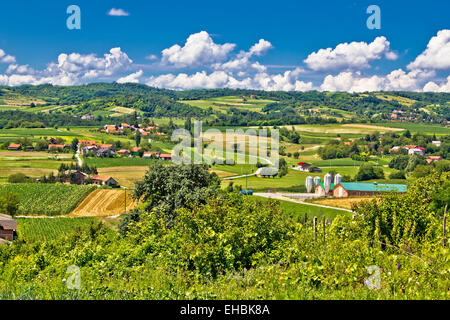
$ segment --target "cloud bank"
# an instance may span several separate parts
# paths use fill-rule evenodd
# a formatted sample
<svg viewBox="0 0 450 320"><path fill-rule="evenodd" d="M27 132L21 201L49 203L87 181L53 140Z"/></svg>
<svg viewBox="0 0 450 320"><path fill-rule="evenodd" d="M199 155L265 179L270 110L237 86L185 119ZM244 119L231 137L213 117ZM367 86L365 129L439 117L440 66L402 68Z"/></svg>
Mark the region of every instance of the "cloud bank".
<svg viewBox="0 0 450 320"><path fill-rule="evenodd" d="M376 61L398 60L398 55L391 47L391 43L383 36L377 37L371 42L358 42L342 43L333 48L323 48L309 54L303 61L303 66L287 67L281 72L271 72L271 66L264 64L261 60L268 52L275 49L274 45L266 39L260 39L247 49L238 51L235 43L217 43L208 32L203 31L189 35L183 44L175 44L162 50L160 57L154 54L147 55L144 59L151 62L151 66L157 66L161 74L155 75L145 73L143 65L135 64L121 48L113 48L102 56L94 54L62 53L42 70L36 70L26 64L18 64L16 57L0 49L0 65L6 65L4 73L0 75L0 84L14 86L24 84L35 84L50 83L56 85L71 85L99 81L115 81L119 83L144 83L151 86L179 90L203 88L243 88L264 90L297 91L315 90L356 92L390 90L401 90L443 92L450 92L450 77L447 72L450 68L450 30L441 30L432 37L424 51L407 64L405 68L397 68L385 74L377 73L373 65ZM128 14L120 9L111 9L110 14L115 15Z"/></svg>

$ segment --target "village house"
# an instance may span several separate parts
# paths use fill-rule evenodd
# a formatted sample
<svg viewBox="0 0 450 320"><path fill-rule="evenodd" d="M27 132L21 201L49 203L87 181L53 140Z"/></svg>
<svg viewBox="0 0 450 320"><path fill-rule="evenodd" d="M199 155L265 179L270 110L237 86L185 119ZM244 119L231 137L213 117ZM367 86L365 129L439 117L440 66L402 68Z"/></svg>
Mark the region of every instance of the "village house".
<svg viewBox="0 0 450 320"><path fill-rule="evenodd" d="M131 154L134 156L138 156L140 151L142 150L142 147L133 147L131 151Z"/></svg>
<svg viewBox="0 0 450 320"><path fill-rule="evenodd" d="M398 152L401 148L398 146L394 146L393 148L389 149L389 152L392 152L390 153L394 152Z"/></svg>
<svg viewBox="0 0 450 320"><path fill-rule="evenodd" d="M81 185L85 185L86 181L89 177L88 175L84 173L79 170L68 170L63 173L71 180L69 181L65 181L68 182L71 184Z"/></svg>
<svg viewBox="0 0 450 320"><path fill-rule="evenodd" d="M426 149L425 148L417 147L416 148L412 148L408 149L408 154L411 155L415 155L413 154L424 156L422 155L426 155L425 154Z"/></svg>
<svg viewBox="0 0 450 320"><path fill-rule="evenodd" d="M96 144L96 142L91 140L79 140L79 144L82 146L95 146Z"/></svg>
<svg viewBox="0 0 450 320"><path fill-rule="evenodd" d="M437 147L441 147L442 142L440 141L432 141L432 144L436 146Z"/></svg>
<svg viewBox="0 0 450 320"><path fill-rule="evenodd" d="M160 153L159 158L166 161L171 161L172 159L172 155L170 154L161 154Z"/></svg>
<svg viewBox="0 0 450 320"><path fill-rule="evenodd" d="M428 156L426 160L428 164L432 163L433 162L438 162L444 159L443 158L442 156Z"/></svg>
<svg viewBox="0 0 450 320"><path fill-rule="evenodd" d="M63 151L66 147L65 145L57 144L51 144L48 146L48 150L51 151L55 152L59 151Z"/></svg>
<svg viewBox="0 0 450 320"><path fill-rule="evenodd" d="M115 155L114 151L111 150L107 148L100 148L93 152L98 156L103 157L105 157L109 155L113 156Z"/></svg>
<svg viewBox="0 0 450 320"><path fill-rule="evenodd" d="M115 125L105 125L104 128L106 133L111 134L119 133L118 132L118 127Z"/></svg>
<svg viewBox="0 0 450 320"><path fill-rule="evenodd" d="M109 176L108 176L95 175L91 178L94 184L104 186L117 186L118 184L118 182L111 177Z"/></svg>
<svg viewBox="0 0 450 320"><path fill-rule="evenodd" d="M20 151L22 148L23 147L19 144L11 144L8 146L8 150L11 151Z"/></svg>
<svg viewBox="0 0 450 320"><path fill-rule="evenodd" d="M97 146L101 149L114 150L114 146L111 144L100 144Z"/></svg>
<svg viewBox="0 0 450 320"><path fill-rule="evenodd" d="M365 196L373 196L382 193L392 192L401 193L405 193L407 190L407 186L399 184L388 184L366 183L358 183L342 182L333 187L333 191L332 196L342 198L342 197Z"/></svg>
<svg viewBox="0 0 450 320"><path fill-rule="evenodd" d="M94 153L98 150L97 146L93 145L89 146L86 146L81 149L81 152L83 156L87 155L90 152L94 152Z"/></svg>
<svg viewBox="0 0 450 320"><path fill-rule="evenodd" d="M84 115L86 116L82 116L81 119L84 120L94 120L94 116L92 115Z"/></svg>
<svg viewBox="0 0 450 320"><path fill-rule="evenodd" d="M13 219L9 216L0 214L0 244L2 243L2 239L4 240L13 241L14 239L14 235L17 230L17 220Z"/></svg>
<svg viewBox="0 0 450 320"><path fill-rule="evenodd" d="M159 152L149 151L148 152L144 152L143 157L146 158L152 158L154 155L157 159L158 158L160 157L160 153Z"/></svg>
<svg viewBox="0 0 450 320"><path fill-rule="evenodd" d="M125 149L121 149L123 150L120 150L116 153L120 156L128 156L130 155L130 151Z"/></svg>

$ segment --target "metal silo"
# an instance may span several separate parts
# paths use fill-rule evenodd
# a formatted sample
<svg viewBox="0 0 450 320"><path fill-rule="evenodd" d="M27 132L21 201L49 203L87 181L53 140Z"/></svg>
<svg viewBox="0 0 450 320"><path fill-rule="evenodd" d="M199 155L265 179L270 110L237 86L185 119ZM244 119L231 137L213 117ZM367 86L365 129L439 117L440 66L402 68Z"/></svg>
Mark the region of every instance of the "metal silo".
<svg viewBox="0 0 450 320"><path fill-rule="evenodd" d="M316 186L321 183L321 178L319 176L315 176L317 177L314 177L314 185Z"/></svg>
<svg viewBox="0 0 450 320"><path fill-rule="evenodd" d="M340 174L336 174L334 178L334 185L336 185L342 182L342 176Z"/></svg>
<svg viewBox="0 0 450 320"><path fill-rule="evenodd" d="M327 173L324 178L324 180L325 194L327 195L330 190L332 181L332 175L329 173Z"/></svg>
<svg viewBox="0 0 450 320"><path fill-rule="evenodd" d="M309 175L306 179L305 185L308 193L311 193L314 186L314 182L312 177L310 176Z"/></svg>

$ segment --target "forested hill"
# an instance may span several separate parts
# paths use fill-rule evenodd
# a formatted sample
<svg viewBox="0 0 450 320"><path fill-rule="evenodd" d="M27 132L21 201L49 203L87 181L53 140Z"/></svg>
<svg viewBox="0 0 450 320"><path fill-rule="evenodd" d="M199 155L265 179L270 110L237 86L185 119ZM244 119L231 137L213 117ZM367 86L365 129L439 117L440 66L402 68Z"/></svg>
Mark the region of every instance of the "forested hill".
<svg viewBox="0 0 450 320"><path fill-rule="evenodd" d="M208 89L181 91L154 88L139 84L94 83L80 86L27 85L12 87L0 86L0 107L3 100L18 98L23 100L38 99L40 106L56 106L52 111L80 116L90 114L107 115L110 110L118 107L136 111L150 117L194 117L209 120L211 125L268 125L314 123L327 123L339 121L381 121L392 120L393 113L402 121L446 124L450 119L450 93L396 92L347 93L343 92L322 92L314 91L302 92L266 91L235 89ZM217 98L234 97L242 100L241 106L248 104L258 105L262 108L251 108L235 107L239 104L230 104L219 102L229 107L225 109L211 108L206 102L214 100L217 106ZM257 101L267 101L264 104Z"/></svg>

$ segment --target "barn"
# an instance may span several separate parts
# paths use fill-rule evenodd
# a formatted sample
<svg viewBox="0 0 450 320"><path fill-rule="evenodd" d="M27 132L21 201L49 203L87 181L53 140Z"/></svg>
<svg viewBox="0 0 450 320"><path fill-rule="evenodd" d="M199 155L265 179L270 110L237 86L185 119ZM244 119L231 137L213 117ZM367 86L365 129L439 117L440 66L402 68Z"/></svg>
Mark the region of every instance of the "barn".
<svg viewBox="0 0 450 320"><path fill-rule="evenodd" d="M332 182L329 190L327 194L326 195L326 191L324 183L320 183L316 185L315 189L315 193L316 195L321 197L326 196L331 196L333 195L333 191L335 186Z"/></svg>
<svg viewBox="0 0 450 320"><path fill-rule="evenodd" d="M15 232L16 232L17 228L17 220L13 219L9 216L0 214L0 240L2 239L4 240L13 241Z"/></svg>
<svg viewBox="0 0 450 320"><path fill-rule="evenodd" d="M366 196L373 196L382 193L390 192L403 193L407 192L407 186L399 184L388 184L366 183L358 183L342 182L333 187L333 196L341 198L343 197Z"/></svg>

